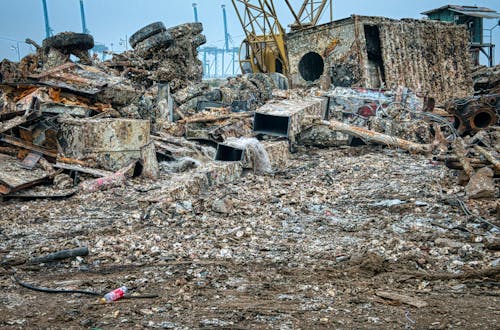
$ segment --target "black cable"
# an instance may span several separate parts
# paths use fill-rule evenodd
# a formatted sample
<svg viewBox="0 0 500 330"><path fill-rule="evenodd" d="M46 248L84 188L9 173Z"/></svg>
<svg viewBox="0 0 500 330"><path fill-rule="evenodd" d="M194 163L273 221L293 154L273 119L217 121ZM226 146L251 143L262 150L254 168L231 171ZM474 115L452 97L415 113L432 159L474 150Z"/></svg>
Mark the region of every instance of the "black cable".
<svg viewBox="0 0 500 330"><path fill-rule="evenodd" d="M73 290L69 290L55 289L39 287L23 282L13 273L11 279L16 283L25 288L39 292L50 293L54 293L79 294L83 294L97 296L104 296L104 293L94 292L96 291ZM159 296L156 294L147 294L145 295L125 295L122 299L143 299L156 298Z"/></svg>
<svg viewBox="0 0 500 330"><path fill-rule="evenodd" d="M91 295L98 296L103 296L104 294L92 291L76 290L69 290L55 289L39 287L36 287L30 284L23 282L17 278L15 274L12 274L11 278L13 281L21 286L34 291L49 293L75 293Z"/></svg>

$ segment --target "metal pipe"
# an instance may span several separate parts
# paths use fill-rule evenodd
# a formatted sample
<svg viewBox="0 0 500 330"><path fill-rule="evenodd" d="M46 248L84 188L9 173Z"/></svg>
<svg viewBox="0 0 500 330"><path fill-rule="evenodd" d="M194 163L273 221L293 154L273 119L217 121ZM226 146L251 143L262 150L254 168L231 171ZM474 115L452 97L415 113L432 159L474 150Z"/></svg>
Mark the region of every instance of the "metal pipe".
<svg viewBox="0 0 500 330"><path fill-rule="evenodd" d="M50 27L49 21L47 4L46 0L42 0L42 4L44 13L45 29L46 34L46 38L49 38L52 34L52 30Z"/></svg>

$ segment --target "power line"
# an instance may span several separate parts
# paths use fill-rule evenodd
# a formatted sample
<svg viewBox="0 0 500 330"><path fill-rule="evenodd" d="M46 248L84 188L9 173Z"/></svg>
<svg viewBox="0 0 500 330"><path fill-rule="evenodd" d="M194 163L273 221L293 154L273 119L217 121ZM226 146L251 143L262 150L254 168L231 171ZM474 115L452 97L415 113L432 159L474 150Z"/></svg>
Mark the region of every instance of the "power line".
<svg viewBox="0 0 500 330"><path fill-rule="evenodd" d="M18 40L14 39L8 37L0 36L0 39L6 40L10 41L15 42L25 43L25 41Z"/></svg>

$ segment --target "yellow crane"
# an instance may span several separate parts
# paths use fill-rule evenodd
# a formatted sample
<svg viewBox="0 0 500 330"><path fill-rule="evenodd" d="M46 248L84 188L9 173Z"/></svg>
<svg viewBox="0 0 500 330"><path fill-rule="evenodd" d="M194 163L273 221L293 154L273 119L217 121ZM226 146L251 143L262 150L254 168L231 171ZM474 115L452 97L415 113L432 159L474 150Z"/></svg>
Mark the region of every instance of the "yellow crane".
<svg viewBox="0 0 500 330"><path fill-rule="evenodd" d="M240 56L239 60L242 73L258 72L267 73L278 72L288 76L289 68L286 46L286 33L278 18L273 0L231 0L243 29L246 37L243 41L240 50ZM298 11L295 10L289 0L284 0L286 5L291 12L295 20L291 27L293 31L300 30L316 26L321 17L327 4L330 3L330 20L332 16L332 5L331 0L304 0Z"/></svg>
<svg viewBox="0 0 500 330"><path fill-rule="evenodd" d="M298 12L295 11L289 0L284 0L287 6L294 17L295 21L291 26L292 31L305 29L317 25L321 17L324 12L326 6L328 5L330 10L330 21L334 20L333 19L333 13L332 0L304 0Z"/></svg>
<svg viewBox="0 0 500 330"><path fill-rule="evenodd" d="M240 51L240 65L243 73L254 72L254 73L261 72L265 73L278 72L282 73L286 75L288 72L288 59L286 54L285 41L285 31L278 20L273 2L268 0L232 0L232 2L244 31L246 37L241 46Z"/></svg>

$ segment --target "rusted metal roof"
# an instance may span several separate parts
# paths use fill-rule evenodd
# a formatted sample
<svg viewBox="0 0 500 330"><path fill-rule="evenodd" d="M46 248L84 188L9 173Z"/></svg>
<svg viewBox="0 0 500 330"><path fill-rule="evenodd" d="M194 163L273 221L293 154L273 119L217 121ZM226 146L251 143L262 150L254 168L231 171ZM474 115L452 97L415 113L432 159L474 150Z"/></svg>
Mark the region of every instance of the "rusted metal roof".
<svg viewBox="0 0 500 330"><path fill-rule="evenodd" d="M468 6L446 5L441 7L420 13L426 15L445 10L449 10L455 12L465 15L484 18L500 18L500 14L494 10L486 7Z"/></svg>

